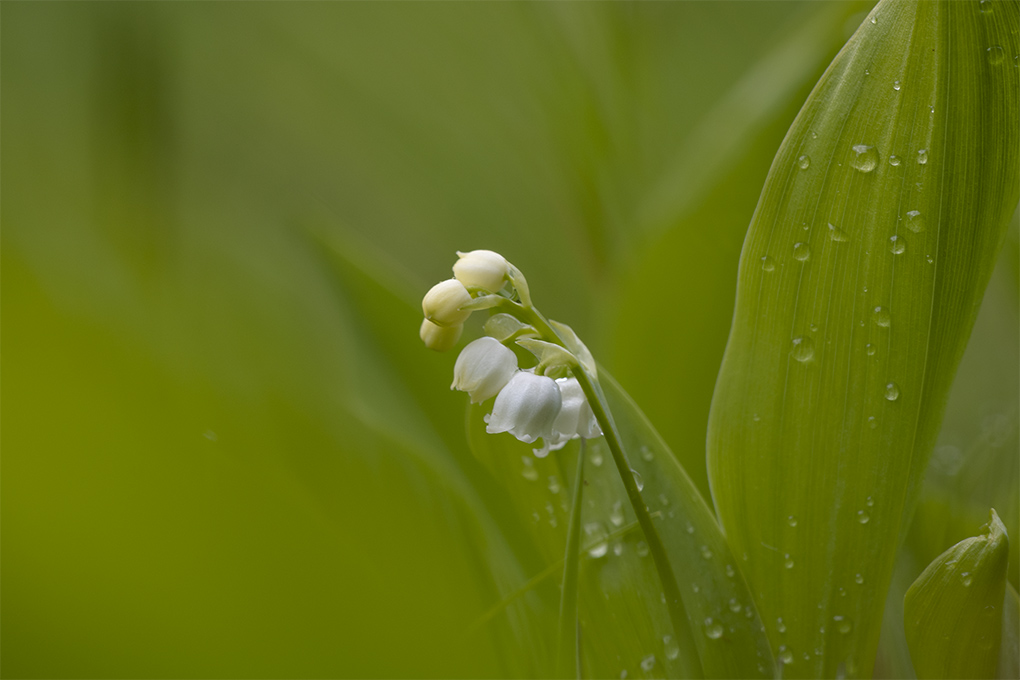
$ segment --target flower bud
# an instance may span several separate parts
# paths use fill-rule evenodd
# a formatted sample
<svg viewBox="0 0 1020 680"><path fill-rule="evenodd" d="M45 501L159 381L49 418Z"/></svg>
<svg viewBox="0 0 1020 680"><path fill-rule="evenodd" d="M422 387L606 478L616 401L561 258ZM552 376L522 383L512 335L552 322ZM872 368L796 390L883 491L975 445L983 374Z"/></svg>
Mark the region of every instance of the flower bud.
<svg viewBox="0 0 1020 680"><path fill-rule="evenodd" d="M438 326L456 326L462 324L470 315L471 311L463 311L459 308L471 302L471 298L464 285L455 279L450 279L441 282L432 287L423 298L422 307L425 318Z"/></svg>
<svg viewBox="0 0 1020 680"><path fill-rule="evenodd" d="M483 337L469 343L461 352L457 359L454 369L454 381L450 388L468 392L472 403L480 403L496 395L505 387L518 368L516 354L492 337Z"/></svg>
<svg viewBox="0 0 1020 680"><path fill-rule="evenodd" d="M496 292L503 288L508 272L508 265L506 259L499 254L489 250L476 250L465 253L457 252L459 259L453 266L453 271L457 280L467 287L477 287L489 292Z"/></svg>
<svg viewBox="0 0 1020 680"><path fill-rule="evenodd" d="M460 337L463 330L463 324L459 324L451 326L439 326L425 318L420 328L420 336L426 347L439 352L447 351L455 346Z"/></svg>
<svg viewBox="0 0 1020 680"><path fill-rule="evenodd" d="M529 371L517 371L496 398L492 414L488 417L486 431L490 433L509 432L522 442L531 443L540 438L551 438L553 425L561 407L561 399L560 390L551 378L536 375Z"/></svg>

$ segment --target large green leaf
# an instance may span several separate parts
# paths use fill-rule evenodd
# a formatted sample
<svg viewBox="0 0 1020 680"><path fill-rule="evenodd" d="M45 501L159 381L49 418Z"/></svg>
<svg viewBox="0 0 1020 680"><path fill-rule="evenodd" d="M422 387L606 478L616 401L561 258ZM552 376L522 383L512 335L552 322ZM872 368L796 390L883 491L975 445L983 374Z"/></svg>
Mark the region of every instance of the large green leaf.
<svg viewBox="0 0 1020 680"><path fill-rule="evenodd" d="M786 676L868 675L874 659L883 605L897 547L938 430L947 394L1018 195L1017 8L1016 2L881 2L842 51L809 98L778 153L750 227L741 257L734 322L713 400L709 426L709 474L718 510L734 552L747 555L746 572Z"/></svg>
<svg viewBox="0 0 1020 680"><path fill-rule="evenodd" d="M911 656L918 678L994 678L999 661L1008 556L1008 540L1003 523L992 509L991 518L982 535L965 539L944 552L929 565L906 593L904 604L904 625Z"/></svg>

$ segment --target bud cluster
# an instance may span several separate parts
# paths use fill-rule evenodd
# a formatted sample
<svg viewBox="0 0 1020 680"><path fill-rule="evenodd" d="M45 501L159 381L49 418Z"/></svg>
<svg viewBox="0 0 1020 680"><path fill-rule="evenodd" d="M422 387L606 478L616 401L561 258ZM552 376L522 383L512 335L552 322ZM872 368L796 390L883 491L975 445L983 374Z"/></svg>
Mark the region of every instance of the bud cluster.
<svg viewBox="0 0 1020 680"><path fill-rule="evenodd" d="M503 288L509 273L508 263L500 254L488 250L476 250L465 253L457 253L459 258L453 267L454 277L437 284L430 289L423 299L422 305L424 317L420 330L420 336L426 347L438 351L447 351L456 345L463 330L463 324L471 314L471 310L463 309L473 301L472 293L485 295L497 293Z"/></svg>
<svg viewBox="0 0 1020 680"><path fill-rule="evenodd" d="M420 335L426 346L437 351L449 350L458 342L465 321L474 310L498 307L510 311L490 318L485 328L490 335L473 341L464 347L457 359L451 388L467 392L473 404L496 397L492 411L485 419L488 433L508 432L526 444L542 439L542 446L534 451L541 458L575 438L593 438L603 434L580 384L570 373L579 369L579 360L564 344L550 324L533 308L523 275L500 255L487 249L458 254L459 259L453 268L455 278L436 284L423 299L424 320ZM536 355L539 364L532 368L519 368L517 354L503 343L515 343ZM582 350L580 363L590 362L590 355L568 327L555 323L556 328L571 337L572 346ZM502 292L508 279L519 302ZM529 324L533 321L545 329L545 334Z"/></svg>

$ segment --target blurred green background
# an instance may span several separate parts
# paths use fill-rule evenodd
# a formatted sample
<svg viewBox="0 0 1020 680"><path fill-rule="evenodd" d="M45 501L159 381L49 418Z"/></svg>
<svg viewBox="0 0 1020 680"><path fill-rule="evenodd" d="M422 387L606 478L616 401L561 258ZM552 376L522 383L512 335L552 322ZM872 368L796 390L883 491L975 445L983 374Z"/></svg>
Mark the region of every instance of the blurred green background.
<svg viewBox="0 0 1020 680"><path fill-rule="evenodd" d="M433 355L418 341L419 299L432 283L449 276L455 250L486 248L502 252L525 272L542 311L572 325L644 409L707 496L703 431L729 325L740 246L774 153L808 91L869 8L868 2L484 3L92 3L3 3L0 13L0 155L2 302L2 672L5 677L157 677L502 676L534 673L533 663L514 654L499 625L466 632L482 612L543 568L495 480L470 455L464 433L465 396L447 391L455 354ZM993 286L995 311L978 322L981 355L968 355L936 460L938 467L913 546L922 564L979 525L992 503L1017 535L1017 263L1015 229Z"/></svg>

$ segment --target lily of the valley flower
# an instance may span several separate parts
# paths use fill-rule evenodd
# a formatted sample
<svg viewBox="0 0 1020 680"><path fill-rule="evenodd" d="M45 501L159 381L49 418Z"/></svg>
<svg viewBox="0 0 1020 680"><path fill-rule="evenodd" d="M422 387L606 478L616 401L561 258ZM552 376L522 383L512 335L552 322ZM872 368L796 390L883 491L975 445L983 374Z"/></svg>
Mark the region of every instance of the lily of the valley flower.
<svg viewBox="0 0 1020 680"><path fill-rule="evenodd" d="M457 252L459 259L453 266L453 271L456 279L466 287L476 287L491 293L496 292L503 288L509 270L507 261L501 254L488 250L475 250L465 253Z"/></svg>
<svg viewBox="0 0 1020 680"><path fill-rule="evenodd" d="M455 346L460 337L463 330L463 324L459 324L451 326L439 326L425 318L420 326L420 337L427 348L441 352L447 351Z"/></svg>
<svg viewBox="0 0 1020 680"><path fill-rule="evenodd" d="M425 319L439 326L456 326L461 324L470 316L471 312L459 309L471 302L471 297L464 285L456 279L448 279L433 286L423 298L422 307Z"/></svg>
<svg viewBox="0 0 1020 680"><path fill-rule="evenodd" d="M454 369L454 380L450 388L468 392L472 403L480 403L498 394L508 383L518 369L516 354L492 337L482 337L468 344L461 352L457 359Z"/></svg>
<svg viewBox="0 0 1020 680"><path fill-rule="evenodd" d="M579 437L589 439L600 436L602 432L581 387L576 378L560 378L555 381L561 393L561 409L554 423L551 437L543 440L543 447L533 450L537 457L545 457L549 452L561 449L571 440Z"/></svg>
<svg viewBox="0 0 1020 680"><path fill-rule="evenodd" d="M509 432L519 440L530 444L539 438L550 439L553 434L553 426L560 411L562 399L560 389L553 379L524 370L516 372L496 398L492 414L488 416L486 431L490 433Z"/></svg>

